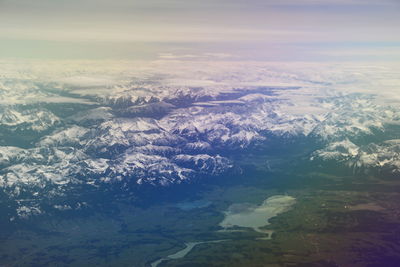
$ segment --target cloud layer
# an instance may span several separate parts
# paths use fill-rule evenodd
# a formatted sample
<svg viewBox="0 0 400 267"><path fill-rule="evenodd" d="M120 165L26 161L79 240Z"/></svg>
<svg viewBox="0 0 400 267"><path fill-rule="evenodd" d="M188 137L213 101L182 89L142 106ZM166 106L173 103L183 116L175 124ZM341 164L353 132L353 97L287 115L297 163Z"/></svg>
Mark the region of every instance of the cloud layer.
<svg viewBox="0 0 400 267"><path fill-rule="evenodd" d="M236 52L242 56L275 59L286 59L287 53L293 59L300 58L327 59L326 53L338 51L325 44L342 45L349 50L354 43L369 44L368 54L354 57L357 59L373 57L375 52L386 48L388 44L396 44L396 50L400 41L397 32L397 26L400 22L398 1L319 1L313 0L287 1L224 1L128 1L124 0L110 1L52 1L44 0L34 1L17 0L0 2L0 37L2 41L0 57L60 57L81 58L90 57L107 57L132 58L152 55L162 52L187 50L209 52ZM378 57L388 59L388 55ZM351 59L352 55L345 55Z"/></svg>

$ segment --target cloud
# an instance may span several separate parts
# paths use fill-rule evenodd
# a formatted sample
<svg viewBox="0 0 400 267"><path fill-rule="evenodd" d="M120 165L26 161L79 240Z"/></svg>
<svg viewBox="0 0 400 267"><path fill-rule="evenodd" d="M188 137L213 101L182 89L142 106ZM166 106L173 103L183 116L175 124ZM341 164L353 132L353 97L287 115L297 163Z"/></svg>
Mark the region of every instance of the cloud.
<svg viewBox="0 0 400 267"><path fill-rule="evenodd" d="M235 55L226 53L212 53L192 54L182 54L182 55L170 53L159 53L159 58L162 59L192 59L190 60L197 59L211 59L209 60L216 59L221 59L238 58Z"/></svg>

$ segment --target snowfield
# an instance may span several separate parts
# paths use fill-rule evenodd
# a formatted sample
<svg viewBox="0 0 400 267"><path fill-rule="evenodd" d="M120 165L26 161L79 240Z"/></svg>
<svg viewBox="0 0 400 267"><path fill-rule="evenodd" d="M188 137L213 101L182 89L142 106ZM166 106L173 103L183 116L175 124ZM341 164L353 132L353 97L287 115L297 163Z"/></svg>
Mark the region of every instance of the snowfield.
<svg viewBox="0 0 400 267"><path fill-rule="evenodd" d="M31 214L41 214L40 197L30 197L45 194L44 198L56 198L69 193L69 187L83 184L94 188L107 184L117 184L123 187L137 185L168 186L207 176L215 177L228 171L238 164L229 153L248 153L253 148L269 142L271 136L284 139L303 137L312 140L321 146L310 155L310 160L334 161L356 169L370 168L388 170L392 173L400 173L400 146L397 128L400 124L399 93L400 67L392 64L378 65L301 63L226 62L160 60L152 62L110 62L102 68L98 63L50 63L36 62L26 65L3 62L0 80L0 134L2 141L0 148L0 186L5 194L19 203L22 198L35 199L18 205L17 215L24 218ZM53 205L62 211L64 204Z"/></svg>

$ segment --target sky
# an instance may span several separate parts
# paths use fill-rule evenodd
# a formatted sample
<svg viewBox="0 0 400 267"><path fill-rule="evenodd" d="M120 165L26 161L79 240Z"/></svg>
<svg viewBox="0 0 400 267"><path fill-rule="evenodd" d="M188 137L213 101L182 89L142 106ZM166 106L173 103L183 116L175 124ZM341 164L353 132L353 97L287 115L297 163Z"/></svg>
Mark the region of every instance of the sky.
<svg viewBox="0 0 400 267"><path fill-rule="evenodd" d="M280 61L303 60L400 60L400 1L396 0L206 0L199 1L189 0L67 0L0 0L0 58L113 59L133 59L156 58L166 54L172 57L189 58L194 55L212 54L229 55L233 58Z"/></svg>

